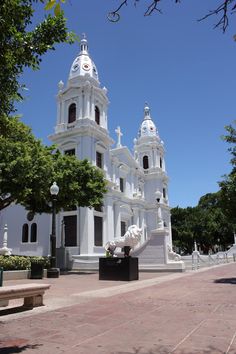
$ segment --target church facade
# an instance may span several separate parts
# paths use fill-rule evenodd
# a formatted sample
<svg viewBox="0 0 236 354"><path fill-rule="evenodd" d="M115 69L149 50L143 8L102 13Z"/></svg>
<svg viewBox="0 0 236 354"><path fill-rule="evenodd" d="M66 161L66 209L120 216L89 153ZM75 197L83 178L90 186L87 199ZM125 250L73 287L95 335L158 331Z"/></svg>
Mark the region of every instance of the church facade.
<svg viewBox="0 0 236 354"><path fill-rule="evenodd" d="M126 146L122 146L120 126L116 128L117 142L114 148L114 142L108 132L108 106L107 89L100 85L97 69L89 54L87 39L82 38L80 52L72 64L66 86L61 80L58 85L59 89L57 96L57 118L54 132L50 137L51 141L56 144L62 153L75 155L80 159L87 159L94 165L103 170L104 175L108 185L108 191L104 197L103 206L97 209L83 208L79 207L69 211L63 211L57 215L57 247L64 246L69 251L71 255L87 259L104 254L104 246L107 241L119 237L124 234L130 225L135 224L142 229L142 238L140 246L148 240L152 230L163 229L167 232L168 244L172 244L171 235L170 212L168 197L168 178L165 167L165 153L164 146L150 112L150 108L145 103L143 117L138 134L134 141L134 154L132 154ZM13 249L13 254L21 254L46 255L50 254L49 238L51 221L51 215L37 215L32 219L28 218L25 209L19 206L12 206L1 215L1 226L8 224L8 246Z"/></svg>

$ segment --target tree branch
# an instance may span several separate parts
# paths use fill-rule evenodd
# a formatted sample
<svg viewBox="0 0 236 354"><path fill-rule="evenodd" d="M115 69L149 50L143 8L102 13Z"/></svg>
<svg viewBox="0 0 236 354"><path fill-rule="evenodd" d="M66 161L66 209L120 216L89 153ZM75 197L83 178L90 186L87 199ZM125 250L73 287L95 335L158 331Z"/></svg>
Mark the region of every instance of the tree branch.
<svg viewBox="0 0 236 354"><path fill-rule="evenodd" d="M145 13L144 12L144 16L148 16L152 14L153 11L159 11L157 12L162 13L161 9L157 7L158 3L159 2L162 0L154 0L148 7Z"/></svg>
<svg viewBox="0 0 236 354"><path fill-rule="evenodd" d="M107 17L109 21L114 22L118 22L120 18L120 14L119 12L124 5L128 6L128 0L121 0L121 2L119 6L113 11L108 13ZM162 13L161 9L157 7L158 2L162 1L160 0L152 0L152 2L148 5L147 9L144 14L144 16L148 16L152 14L152 12L156 10L157 11L160 13ZM135 7L137 4L137 3L141 0L133 0ZM174 0L176 4L181 2L181 0Z"/></svg>
<svg viewBox="0 0 236 354"><path fill-rule="evenodd" d="M228 17L229 13L230 15L236 12L236 0L224 0L216 9L208 11L210 12L204 16L197 21L201 21L204 20L211 16L216 15L216 16L221 15L220 19L219 20L214 27L215 28L220 27L224 33L229 25L229 21ZM124 5L128 5L129 0L120 0L120 3L118 7L107 15L108 20L112 22L118 22L120 19L120 11ZM162 13L162 12L158 5L163 0L149 0L149 6L148 4L145 13L144 11L144 16L149 16L155 11ZM140 3L140 0L133 0L134 5L136 6L139 1ZM174 0L175 3L179 3L182 1L180 0ZM232 6L233 7L229 8L231 4ZM236 41L236 35L234 38L235 38Z"/></svg>
<svg viewBox="0 0 236 354"><path fill-rule="evenodd" d="M128 0L123 0L116 10L112 11L113 12L108 13L107 17L109 21L114 22L118 22L120 18L120 16L119 12L121 8L125 5L127 6L128 4ZM139 1L137 0L136 0L134 1Z"/></svg>
<svg viewBox="0 0 236 354"><path fill-rule="evenodd" d="M219 20L214 27L215 28L219 27L220 28L222 29L223 33L225 32L229 24L228 14L230 10L229 9L229 5L233 4L230 14L234 13L236 9L236 0L225 0L214 10L210 10L208 14L198 20L199 21L200 21L204 20L213 15L218 15L220 14L221 16Z"/></svg>
<svg viewBox="0 0 236 354"><path fill-rule="evenodd" d="M3 195L1 196L0 197L0 210L2 210L9 206L10 204L14 202L14 199L9 195L5 196L7 195Z"/></svg>

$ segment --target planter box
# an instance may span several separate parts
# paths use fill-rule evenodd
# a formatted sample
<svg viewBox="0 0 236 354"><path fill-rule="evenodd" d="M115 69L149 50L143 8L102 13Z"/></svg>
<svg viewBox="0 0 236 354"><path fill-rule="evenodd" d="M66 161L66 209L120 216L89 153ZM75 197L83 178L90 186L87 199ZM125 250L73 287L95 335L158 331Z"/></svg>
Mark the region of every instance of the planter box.
<svg viewBox="0 0 236 354"><path fill-rule="evenodd" d="M12 280L29 279L30 277L30 270L13 270L11 271L3 271L3 284L4 282L5 281ZM48 276L47 275L47 269L44 269L44 277Z"/></svg>
<svg viewBox="0 0 236 354"><path fill-rule="evenodd" d="M3 268L0 267L0 288L2 286L3 282Z"/></svg>
<svg viewBox="0 0 236 354"><path fill-rule="evenodd" d="M31 262L31 266L30 279L42 279L43 277L43 270L44 272L43 266L42 264L34 262Z"/></svg>
<svg viewBox="0 0 236 354"><path fill-rule="evenodd" d="M125 258L117 257L109 258L101 257L103 258L99 258L99 280L115 280L128 281L137 280L139 279L138 264L138 258L134 257L123 257Z"/></svg>

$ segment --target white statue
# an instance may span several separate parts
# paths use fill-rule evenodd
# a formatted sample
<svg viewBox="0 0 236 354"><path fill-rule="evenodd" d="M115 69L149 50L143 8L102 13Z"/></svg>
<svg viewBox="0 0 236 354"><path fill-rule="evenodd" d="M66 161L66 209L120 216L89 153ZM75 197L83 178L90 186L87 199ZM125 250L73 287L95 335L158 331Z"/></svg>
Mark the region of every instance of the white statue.
<svg viewBox="0 0 236 354"><path fill-rule="evenodd" d="M168 259L171 261L179 261L181 260L181 256L172 250L172 248L170 244L168 244L167 247L168 255Z"/></svg>
<svg viewBox="0 0 236 354"><path fill-rule="evenodd" d="M129 226L127 231L124 236L122 236L112 241L108 241L105 246L105 250L112 256L114 255L114 252L117 246L118 247L122 248L126 246L127 246L131 249L132 249L140 242L142 233L142 229L138 228L138 226L136 225L132 225L130 226Z"/></svg>
<svg viewBox="0 0 236 354"><path fill-rule="evenodd" d="M10 256L11 254L12 249L8 248L7 246L8 232L8 228L6 223L4 229L3 242L3 246L4 247L0 248L0 255Z"/></svg>

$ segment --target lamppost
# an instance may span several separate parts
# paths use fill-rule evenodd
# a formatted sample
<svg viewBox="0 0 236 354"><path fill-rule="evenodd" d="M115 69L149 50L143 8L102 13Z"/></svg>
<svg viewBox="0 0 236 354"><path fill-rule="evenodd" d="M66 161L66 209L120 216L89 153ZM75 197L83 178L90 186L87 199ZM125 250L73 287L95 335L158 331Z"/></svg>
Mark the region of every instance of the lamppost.
<svg viewBox="0 0 236 354"><path fill-rule="evenodd" d="M59 188L56 183L57 182L53 182L53 184L50 188L50 193L52 197L52 229L50 237L50 245L51 249L50 262L50 269L48 269L47 273L47 277L50 278L58 278L59 276L59 268L56 268L56 206L57 196L59 192Z"/></svg>

